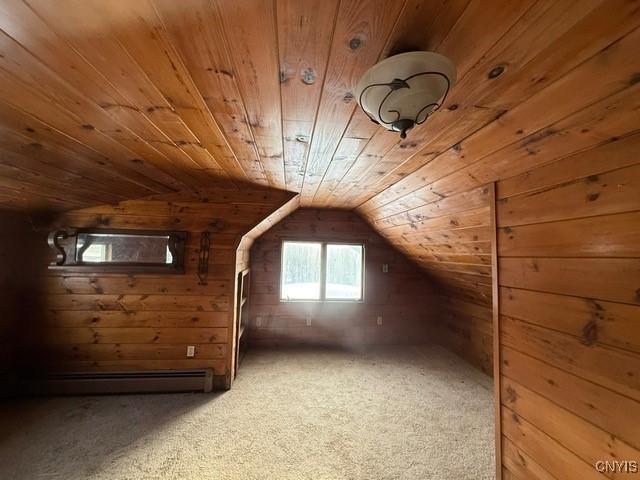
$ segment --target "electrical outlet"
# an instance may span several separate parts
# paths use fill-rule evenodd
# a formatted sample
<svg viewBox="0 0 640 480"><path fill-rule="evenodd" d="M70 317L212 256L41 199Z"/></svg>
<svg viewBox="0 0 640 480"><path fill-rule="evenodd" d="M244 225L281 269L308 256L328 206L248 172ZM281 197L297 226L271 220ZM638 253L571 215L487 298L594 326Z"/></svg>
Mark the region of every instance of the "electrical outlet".
<svg viewBox="0 0 640 480"><path fill-rule="evenodd" d="M389 268L388 265L389 264L384 263L386 264L382 264L382 272L384 273L388 273Z"/></svg>
<svg viewBox="0 0 640 480"><path fill-rule="evenodd" d="M377 325L380 326L383 324L383 318L382 316L378 316L377 319Z"/></svg>
<svg viewBox="0 0 640 480"><path fill-rule="evenodd" d="M261 327L262 322L262 318L261 316L257 316L255 321L256 327Z"/></svg>
<svg viewBox="0 0 640 480"><path fill-rule="evenodd" d="M306 324L307 326L311 326L312 320L311 316L307 316L306 319Z"/></svg>
<svg viewBox="0 0 640 480"><path fill-rule="evenodd" d="M187 351L186 356L189 358L191 358L195 356L195 346L189 345L191 346L187 346Z"/></svg>

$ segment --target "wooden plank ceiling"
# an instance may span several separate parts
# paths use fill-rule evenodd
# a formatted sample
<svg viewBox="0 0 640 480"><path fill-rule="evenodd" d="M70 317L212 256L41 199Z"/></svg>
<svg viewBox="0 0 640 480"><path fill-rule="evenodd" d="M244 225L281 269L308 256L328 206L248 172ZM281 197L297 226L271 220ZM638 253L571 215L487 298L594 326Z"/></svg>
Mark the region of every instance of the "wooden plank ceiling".
<svg viewBox="0 0 640 480"><path fill-rule="evenodd" d="M447 199L495 180L512 177L549 162L635 132L639 128L640 10L635 0L403 0L184 0L5 0L0 3L0 206L24 210L70 209L170 192L216 187L241 188L256 184L300 193L300 206L356 209L394 243L413 225L458 202ZM371 123L358 108L353 95L356 82L367 68L390 54L413 49L432 50L448 55L457 67L458 81L441 110L404 139ZM463 195L459 210L478 208L464 203Z"/></svg>

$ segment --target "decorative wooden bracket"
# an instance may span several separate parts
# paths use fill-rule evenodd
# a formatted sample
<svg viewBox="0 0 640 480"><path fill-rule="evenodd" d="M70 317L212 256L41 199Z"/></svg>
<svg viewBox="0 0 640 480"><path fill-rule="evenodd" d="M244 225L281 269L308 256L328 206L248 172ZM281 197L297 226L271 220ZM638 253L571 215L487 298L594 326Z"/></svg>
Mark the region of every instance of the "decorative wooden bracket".
<svg viewBox="0 0 640 480"><path fill-rule="evenodd" d="M60 244L60 240L65 240L71 237L75 237L78 231L71 229L64 230L58 230L50 232L48 236L48 246L56 251L56 256L55 265L64 265L67 259L67 253L64 247Z"/></svg>

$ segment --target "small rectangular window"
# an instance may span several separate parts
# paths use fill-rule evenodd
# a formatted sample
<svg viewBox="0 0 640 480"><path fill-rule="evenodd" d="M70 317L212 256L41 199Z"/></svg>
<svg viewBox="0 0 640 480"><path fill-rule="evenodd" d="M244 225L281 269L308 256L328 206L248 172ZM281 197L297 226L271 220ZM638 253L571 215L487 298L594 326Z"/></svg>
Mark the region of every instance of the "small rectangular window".
<svg viewBox="0 0 640 480"><path fill-rule="evenodd" d="M281 290L281 301L316 301L321 300L344 301L361 301L363 297L364 246L360 244L348 244L313 242L285 241L282 245Z"/></svg>
<svg viewBox="0 0 640 480"><path fill-rule="evenodd" d="M172 274L184 272L185 245L188 232L172 231L127 230L92 228L66 228L51 232L47 241L56 254L55 261L48 268L71 271L137 273L163 273Z"/></svg>
<svg viewBox="0 0 640 480"><path fill-rule="evenodd" d="M76 261L83 263L128 263L151 264L171 264L173 260L169 247L169 235L148 235L100 233L79 233L77 237L76 250Z"/></svg>

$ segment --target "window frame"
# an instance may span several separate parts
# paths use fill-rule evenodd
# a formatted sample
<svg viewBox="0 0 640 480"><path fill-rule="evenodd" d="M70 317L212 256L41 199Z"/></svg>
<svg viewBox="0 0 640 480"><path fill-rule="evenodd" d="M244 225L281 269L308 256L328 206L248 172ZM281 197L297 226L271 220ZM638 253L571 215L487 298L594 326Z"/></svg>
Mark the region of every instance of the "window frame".
<svg viewBox="0 0 640 480"><path fill-rule="evenodd" d="M282 238L280 246L280 253L279 288L278 294L280 303L364 303L365 297L366 243L363 241L317 240L304 240L289 238ZM286 243L299 243L320 244L321 248L320 283L320 299L289 299L283 298L283 282L284 262L285 258L284 251L284 247ZM361 247L361 286L359 299L330 299L326 298L326 293L327 245L352 245Z"/></svg>

